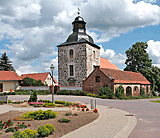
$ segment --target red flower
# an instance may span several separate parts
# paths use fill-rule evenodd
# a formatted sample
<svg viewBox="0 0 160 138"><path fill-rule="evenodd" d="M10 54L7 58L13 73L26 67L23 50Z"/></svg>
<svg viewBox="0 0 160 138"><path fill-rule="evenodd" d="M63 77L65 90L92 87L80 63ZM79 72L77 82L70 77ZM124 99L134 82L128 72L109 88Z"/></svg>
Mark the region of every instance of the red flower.
<svg viewBox="0 0 160 138"><path fill-rule="evenodd" d="M15 127L15 129L18 129L18 127Z"/></svg>
<svg viewBox="0 0 160 138"><path fill-rule="evenodd" d="M11 121L9 118L8 122L10 123Z"/></svg>
<svg viewBox="0 0 160 138"><path fill-rule="evenodd" d="M17 123L20 124L20 122Z"/></svg>
<svg viewBox="0 0 160 138"><path fill-rule="evenodd" d="M10 125L7 126L10 127Z"/></svg>
<svg viewBox="0 0 160 138"><path fill-rule="evenodd" d="M24 122L21 123L24 124Z"/></svg>
<svg viewBox="0 0 160 138"><path fill-rule="evenodd" d="M6 124L5 120L4 123L5 124Z"/></svg>
<svg viewBox="0 0 160 138"><path fill-rule="evenodd" d="M7 128L7 126L4 127Z"/></svg>
<svg viewBox="0 0 160 138"><path fill-rule="evenodd" d="M31 126L29 123L28 126Z"/></svg>

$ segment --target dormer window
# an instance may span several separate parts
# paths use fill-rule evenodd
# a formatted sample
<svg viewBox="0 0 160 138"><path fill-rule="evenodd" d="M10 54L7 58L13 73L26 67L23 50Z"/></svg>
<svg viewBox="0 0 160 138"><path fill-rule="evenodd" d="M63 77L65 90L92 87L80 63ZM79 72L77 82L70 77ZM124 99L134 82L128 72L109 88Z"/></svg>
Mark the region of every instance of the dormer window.
<svg viewBox="0 0 160 138"><path fill-rule="evenodd" d="M73 50L72 48L69 52L70 59L71 58L73 58Z"/></svg>

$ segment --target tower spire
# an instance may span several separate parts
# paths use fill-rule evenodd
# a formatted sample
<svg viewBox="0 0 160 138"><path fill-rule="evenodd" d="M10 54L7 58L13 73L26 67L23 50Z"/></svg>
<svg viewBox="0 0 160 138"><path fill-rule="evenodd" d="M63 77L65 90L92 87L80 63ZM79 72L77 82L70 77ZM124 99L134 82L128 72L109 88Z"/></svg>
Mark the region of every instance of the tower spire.
<svg viewBox="0 0 160 138"><path fill-rule="evenodd" d="M80 10L78 6L77 10L78 8L78 13L77 11L79 17L80 13Z"/></svg>

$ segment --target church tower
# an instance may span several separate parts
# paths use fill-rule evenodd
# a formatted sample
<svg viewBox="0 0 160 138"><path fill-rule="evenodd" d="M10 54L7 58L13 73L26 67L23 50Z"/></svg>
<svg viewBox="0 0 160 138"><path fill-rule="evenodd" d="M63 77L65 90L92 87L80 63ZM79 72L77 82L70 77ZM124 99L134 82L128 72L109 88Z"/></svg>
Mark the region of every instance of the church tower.
<svg viewBox="0 0 160 138"><path fill-rule="evenodd" d="M57 46L58 48L58 83L62 86L82 86L82 80L87 78L86 77L92 72L94 68L94 64L95 66L99 66L100 64L100 47L95 44L94 43L93 39L88 35L86 33L86 23L82 17L78 15L72 23L73 27L73 32L68 38L65 42Z"/></svg>

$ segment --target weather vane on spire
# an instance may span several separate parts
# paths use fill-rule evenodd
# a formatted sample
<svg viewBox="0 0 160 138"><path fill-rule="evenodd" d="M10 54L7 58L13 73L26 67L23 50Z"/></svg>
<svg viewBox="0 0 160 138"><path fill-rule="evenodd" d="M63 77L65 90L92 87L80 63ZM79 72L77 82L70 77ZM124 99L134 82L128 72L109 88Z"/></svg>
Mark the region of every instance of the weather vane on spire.
<svg viewBox="0 0 160 138"><path fill-rule="evenodd" d="M80 10L81 9L77 8L78 10L77 14L78 12L78 17L80 14Z"/></svg>

